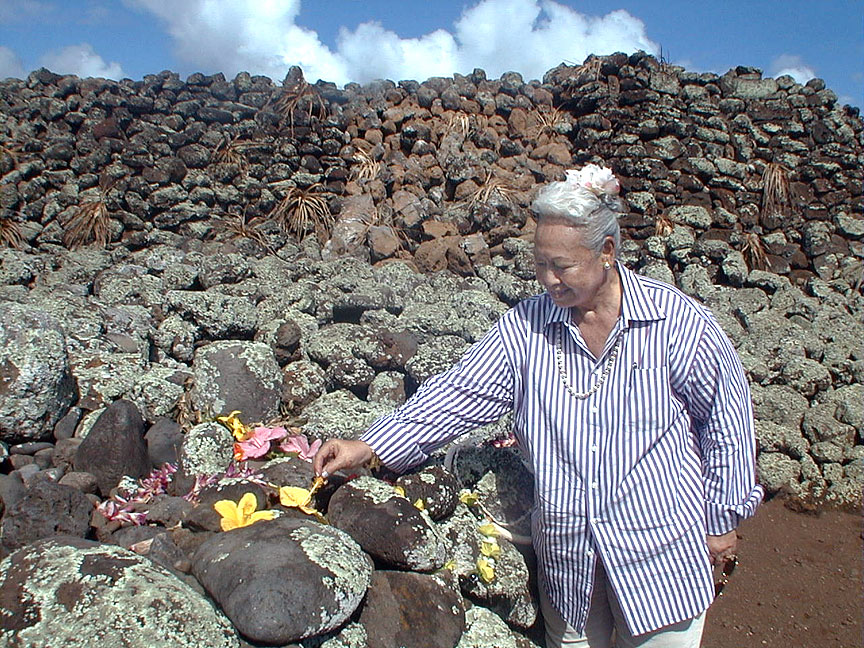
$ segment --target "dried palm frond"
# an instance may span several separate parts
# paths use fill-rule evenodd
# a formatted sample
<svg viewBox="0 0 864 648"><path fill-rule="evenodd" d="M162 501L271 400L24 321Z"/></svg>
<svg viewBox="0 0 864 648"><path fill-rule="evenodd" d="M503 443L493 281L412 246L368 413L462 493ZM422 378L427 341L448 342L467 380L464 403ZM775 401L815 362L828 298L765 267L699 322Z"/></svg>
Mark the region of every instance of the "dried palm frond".
<svg viewBox="0 0 864 648"><path fill-rule="evenodd" d="M358 164L351 167L351 179L359 181L364 180L371 180L377 177L381 169L381 164L377 161L368 153L359 149L352 159Z"/></svg>
<svg viewBox="0 0 864 648"><path fill-rule="evenodd" d="M217 147L214 154L215 163L234 164L240 169L241 173L245 173L248 167L248 163L245 154L245 144L241 143L239 135L232 137L225 135L222 142Z"/></svg>
<svg viewBox="0 0 864 648"><path fill-rule="evenodd" d="M463 139L467 138L471 130L471 121L469 115L462 113L453 113L448 119L446 127L446 133L459 132L459 133Z"/></svg>
<svg viewBox="0 0 864 648"><path fill-rule="evenodd" d="M295 113L298 109L303 109L307 117L310 118L317 113L318 118L323 118L327 113L327 107L319 92L301 77L291 85L286 85L274 106L276 112L280 117L280 122L283 126L287 122L292 135L294 131Z"/></svg>
<svg viewBox="0 0 864 648"><path fill-rule="evenodd" d="M780 218L789 211L791 204L789 182L789 177L786 169L780 164L771 162L765 168L762 179L763 188L761 218L771 220Z"/></svg>
<svg viewBox="0 0 864 648"><path fill-rule="evenodd" d="M172 416L176 423L182 428L184 432L188 432L194 425L200 424L203 420L202 412L194 407L191 394L194 380L191 376L186 378L183 384L184 390L172 409Z"/></svg>
<svg viewBox="0 0 864 648"><path fill-rule="evenodd" d="M496 194L504 201L510 202L513 196L516 192L516 189L496 177L490 170L487 175L484 181L471 196L469 203L470 206L487 203L491 200L492 196Z"/></svg>
<svg viewBox="0 0 864 648"><path fill-rule="evenodd" d="M661 213L656 216L655 223L655 235L662 237L668 236L674 230L674 224L666 213Z"/></svg>
<svg viewBox="0 0 864 648"><path fill-rule="evenodd" d="M20 248L22 239L20 224L9 217L0 217L0 242L14 248Z"/></svg>
<svg viewBox="0 0 864 648"><path fill-rule="evenodd" d="M270 213L270 218L275 219L282 229L286 232L302 238L311 227L322 238L328 234L333 225L333 218L325 197L320 191L323 186L317 183L305 189L297 187L289 187L285 192L285 196Z"/></svg>
<svg viewBox="0 0 864 648"><path fill-rule="evenodd" d="M535 112L535 116L537 121L537 131L534 137L538 137L542 134L553 134L557 133L557 127L563 124L567 123L566 113L557 108L541 110L539 106Z"/></svg>
<svg viewBox="0 0 864 648"><path fill-rule="evenodd" d="M767 252L760 236L754 232L748 232L743 235L744 239L742 248L742 252L748 264L748 267L752 269L764 269L770 266L767 256Z"/></svg>
<svg viewBox="0 0 864 648"><path fill-rule="evenodd" d="M65 227L62 239L65 246L70 249L75 249L90 242L94 242L100 247L105 247L110 240L109 219L109 214L106 203L108 193L116 181L103 176L100 180L98 198L81 203L76 211Z"/></svg>

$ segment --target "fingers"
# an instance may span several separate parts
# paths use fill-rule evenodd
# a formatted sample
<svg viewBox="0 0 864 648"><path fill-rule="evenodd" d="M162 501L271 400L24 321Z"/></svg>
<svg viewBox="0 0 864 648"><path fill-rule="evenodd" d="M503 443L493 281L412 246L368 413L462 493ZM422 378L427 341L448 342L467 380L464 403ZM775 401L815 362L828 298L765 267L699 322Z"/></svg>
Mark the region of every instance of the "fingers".
<svg viewBox="0 0 864 648"><path fill-rule="evenodd" d="M313 463L314 474L326 477L339 470L355 468L367 462L373 455L372 449L364 441L353 441L338 439L331 439L324 443L316 454Z"/></svg>
<svg viewBox="0 0 864 648"><path fill-rule="evenodd" d="M313 470L316 475L326 477L333 473L337 468L333 466L334 461L337 457L339 453L338 440L327 440L321 447L314 457L313 464Z"/></svg>

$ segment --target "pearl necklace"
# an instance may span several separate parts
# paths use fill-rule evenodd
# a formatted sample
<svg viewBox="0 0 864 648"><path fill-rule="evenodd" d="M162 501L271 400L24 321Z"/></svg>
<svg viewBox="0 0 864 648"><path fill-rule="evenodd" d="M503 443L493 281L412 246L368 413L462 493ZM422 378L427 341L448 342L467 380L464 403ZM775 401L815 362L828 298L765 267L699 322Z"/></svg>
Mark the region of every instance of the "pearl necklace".
<svg viewBox="0 0 864 648"><path fill-rule="evenodd" d="M622 336L620 332L617 336L616 340L611 350L603 371L600 377L590 390L586 392L578 392L573 389L571 385L564 366L563 341L563 332L564 326L558 327L556 339L556 362L559 374L565 388L571 395L577 399L583 400L597 392L604 383L611 371L617 357Z"/></svg>

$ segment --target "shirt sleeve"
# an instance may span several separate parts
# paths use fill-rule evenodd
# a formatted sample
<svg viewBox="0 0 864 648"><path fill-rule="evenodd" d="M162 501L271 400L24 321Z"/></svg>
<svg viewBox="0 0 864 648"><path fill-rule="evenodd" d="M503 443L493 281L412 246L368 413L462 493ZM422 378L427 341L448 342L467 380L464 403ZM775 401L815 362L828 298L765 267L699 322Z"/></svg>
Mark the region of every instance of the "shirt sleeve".
<svg viewBox="0 0 864 648"><path fill-rule="evenodd" d="M755 465L756 443L750 390L743 368L731 343L713 317L708 315L709 319L697 346L683 392L691 415L701 451L707 526L709 535L721 535L736 528L740 520L752 516L765 493L755 480Z"/></svg>
<svg viewBox="0 0 864 648"><path fill-rule="evenodd" d="M511 409L513 404L514 372L508 359L499 322L482 339L472 346L454 367L425 381L414 395L394 412L379 419L360 438L371 446L384 465L400 473L426 460L430 452L472 429L496 421Z"/></svg>

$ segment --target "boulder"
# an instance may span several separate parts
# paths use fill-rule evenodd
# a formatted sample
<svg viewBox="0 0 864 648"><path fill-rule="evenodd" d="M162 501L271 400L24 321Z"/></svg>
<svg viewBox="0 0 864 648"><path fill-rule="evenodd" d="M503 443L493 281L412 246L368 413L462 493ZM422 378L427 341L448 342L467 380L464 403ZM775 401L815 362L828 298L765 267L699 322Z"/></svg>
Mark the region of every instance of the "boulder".
<svg viewBox="0 0 864 648"><path fill-rule="evenodd" d="M14 501L10 501L2 521L2 548L8 551L14 551L27 544L38 540L60 535L67 535L83 538L88 533L93 506L89 499L79 490L70 486L55 483L49 480L36 480L23 497Z"/></svg>
<svg viewBox="0 0 864 648"><path fill-rule="evenodd" d="M72 648L90 648L97 645L103 648L238 648L239 644L234 630L228 620L201 595L165 569L145 558L122 548L69 537L38 541L17 551L0 564L0 645L14 647L60 645Z"/></svg>
<svg viewBox="0 0 864 648"><path fill-rule="evenodd" d="M196 350L193 366L194 376L193 399L198 409L215 416L225 415L238 409L243 423L267 422L278 415L282 391L282 374L271 348L261 342L235 341L222 341L209 344Z"/></svg>
<svg viewBox="0 0 864 648"><path fill-rule="evenodd" d="M96 476L100 491L105 496L114 488L122 477L127 475L135 479L146 476L150 471L151 466L144 437L144 423L135 405L130 401L118 400L105 409L93 425L89 433L77 448L73 464L76 471L88 472Z"/></svg>
<svg viewBox="0 0 864 648"><path fill-rule="evenodd" d="M442 541L428 516L424 516L409 500L399 494L388 484L375 478L363 476L350 481L336 491L330 501L327 514L331 524L349 534L363 549L377 560L395 568L426 572L440 568L445 562L445 550Z"/></svg>
<svg viewBox="0 0 864 648"><path fill-rule="evenodd" d="M207 476L224 472L233 459L233 450L234 438L229 430L220 423L212 422L206 422L195 426L185 435L180 450L180 470L184 476L190 479L200 476Z"/></svg>
<svg viewBox="0 0 864 648"><path fill-rule="evenodd" d="M72 377L64 335L60 327L50 315L35 307L7 302L0 304L0 440L8 441L49 439L55 425L66 413L77 397L75 381Z"/></svg>
<svg viewBox="0 0 864 648"><path fill-rule="evenodd" d="M372 562L349 536L337 529L306 520L278 518L214 535L200 546L193 556L191 571L243 635L253 642L282 645L331 631L345 623L361 602L369 585L373 569Z"/></svg>
<svg viewBox="0 0 864 648"><path fill-rule="evenodd" d="M373 573L360 620L366 631L368 648L391 648L396 645L405 648L454 648L458 643L465 627L465 618L461 596L440 578L422 574L380 570Z"/></svg>
<svg viewBox="0 0 864 648"><path fill-rule="evenodd" d="M397 480L397 485L404 489L406 498L412 502L422 500L424 508L435 522L452 514L458 502L459 486L454 476L441 466L428 466L415 473L402 476Z"/></svg>

